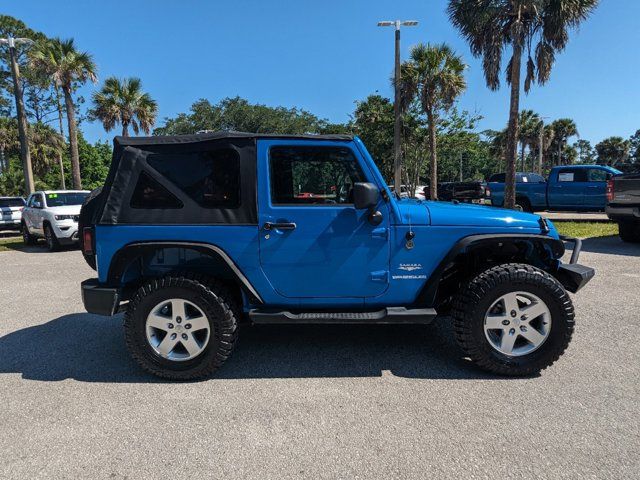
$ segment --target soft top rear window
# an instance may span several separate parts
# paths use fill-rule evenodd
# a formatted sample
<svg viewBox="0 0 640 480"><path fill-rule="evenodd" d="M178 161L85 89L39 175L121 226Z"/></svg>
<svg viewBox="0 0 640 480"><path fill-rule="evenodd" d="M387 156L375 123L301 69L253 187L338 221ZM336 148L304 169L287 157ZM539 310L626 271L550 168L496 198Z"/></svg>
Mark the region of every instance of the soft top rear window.
<svg viewBox="0 0 640 480"><path fill-rule="evenodd" d="M236 208L240 206L241 189L240 174L240 158L237 152L230 148L221 148L216 150L196 152L151 154L147 158L147 163L178 187L203 208Z"/></svg>
<svg viewBox="0 0 640 480"><path fill-rule="evenodd" d="M16 198L0 198L0 207L25 207L25 200L19 197L14 197Z"/></svg>

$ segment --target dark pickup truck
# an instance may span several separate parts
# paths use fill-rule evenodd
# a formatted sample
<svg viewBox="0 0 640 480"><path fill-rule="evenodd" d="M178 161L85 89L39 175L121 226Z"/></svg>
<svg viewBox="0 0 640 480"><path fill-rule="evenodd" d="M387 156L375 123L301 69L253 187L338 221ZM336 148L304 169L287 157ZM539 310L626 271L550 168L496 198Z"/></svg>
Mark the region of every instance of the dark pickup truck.
<svg viewBox="0 0 640 480"><path fill-rule="evenodd" d="M633 174L619 175L615 176L608 181L606 190L607 198L606 212L609 218L619 224L619 235L623 241L628 242L640 243L640 173L631 173Z"/></svg>

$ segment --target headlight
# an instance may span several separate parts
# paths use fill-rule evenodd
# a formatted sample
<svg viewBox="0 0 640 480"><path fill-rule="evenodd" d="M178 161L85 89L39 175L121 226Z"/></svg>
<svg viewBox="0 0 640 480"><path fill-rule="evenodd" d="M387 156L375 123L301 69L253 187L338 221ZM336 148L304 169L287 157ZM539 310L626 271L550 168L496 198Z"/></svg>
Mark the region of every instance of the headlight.
<svg viewBox="0 0 640 480"><path fill-rule="evenodd" d="M64 220L68 220L73 219L74 216L72 215L55 215L55 219L58 221Z"/></svg>

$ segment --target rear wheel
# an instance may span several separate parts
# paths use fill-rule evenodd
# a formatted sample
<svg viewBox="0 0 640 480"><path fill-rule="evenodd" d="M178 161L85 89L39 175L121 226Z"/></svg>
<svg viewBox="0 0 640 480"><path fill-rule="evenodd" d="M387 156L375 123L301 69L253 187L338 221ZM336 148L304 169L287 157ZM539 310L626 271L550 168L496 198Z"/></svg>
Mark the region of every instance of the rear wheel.
<svg viewBox="0 0 640 480"><path fill-rule="evenodd" d="M456 339L466 355L481 368L500 375L522 376L535 374L553 364L565 351L571 339L574 328L574 311L570 298L560 283L546 272L526 264L506 264L491 268L472 279L455 298L453 312Z"/></svg>
<svg viewBox="0 0 640 480"><path fill-rule="evenodd" d="M516 199L516 209L520 210L524 212L532 213L533 209L530 202L527 198L523 198L521 197Z"/></svg>
<svg viewBox="0 0 640 480"><path fill-rule="evenodd" d="M49 251L53 252L58 250L60 246L59 242L52 227L48 224L44 224L44 232L46 245Z"/></svg>
<svg viewBox="0 0 640 480"><path fill-rule="evenodd" d="M237 336L238 307L225 287L217 282L194 276L171 276L153 280L139 289L129 304L124 323L126 344L132 356L144 370L161 377L176 380L188 380L208 376L224 364L232 352Z"/></svg>
<svg viewBox="0 0 640 480"><path fill-rule="evenodd" d="M640 243L640 223L636 222L618 222L619 230L619 235L622 240L626 242L635 243Z"/></svg>

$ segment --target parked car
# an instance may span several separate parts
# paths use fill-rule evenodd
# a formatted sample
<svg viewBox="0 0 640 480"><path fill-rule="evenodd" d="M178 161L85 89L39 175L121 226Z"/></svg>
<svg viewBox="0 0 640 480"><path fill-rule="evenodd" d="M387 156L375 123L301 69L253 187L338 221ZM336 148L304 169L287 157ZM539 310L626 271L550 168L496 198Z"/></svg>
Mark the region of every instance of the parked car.
<svg viewBox="0 0 640 480"><path fill-rule="evenodd" d="M550 170L548 181L538 175L516 184L516 203L525 211L530 212L546 210L559 211L604 211L606 204L606 189L607 181L621 172L611 167L600 165L573 165L555 167ZM504 183L490 182L487 185L487 196L493 206L504 206Z"/></svg>
<svg viewBox="0 0 640 480"><path fill-rule="evenodd" d="M485 193L485 186L484 182L473 181L469 182L442 182L438 184L438 199L441 201L452 201L454 200L465 203L476 203L480 204L484 203ZM424 189L424 195L426 199L430 198L430 187L426 186Z"/></svg>
<svg viewBox="0 0 640 480"><path fill-rule="evenodd" d="M116 138L112 163L104 188L82 207L82 250L90 265L97 265L97 276L80 285L86 310L108 316L125 309L124 326L126 344L133 358L148 372L171 379L193 379L211 374L229 358L236 342L238 321L268 324L344 323L428 324L440 313L452 315L456 337L465 355L482 368L503 375L530 375L553 364L568 346L574 327L574 310L567 291L576 292L592 278L594 269L576 264L580 251L580 241L569 239L575 246L570 264L561 263L565 244L553 225L537 215L492 209L484 206L398 199L392 195L360 138L345 135L291 136L225 132L185 136ZM314 193L313 201L297 202L299 192Z"/></svg>
<svg viewBox="0 0 640 480"><path fill-rule="evenodd" d="M619 229L619 235L622 241L640 243L640 173L633 173L624 175L615 176L608 181L607 190L607 201L606 212L609 218L618 223Z"/></svg>
<svg viewBox="0 0 640 480"><path fill-rule="evenodd" d="M62 190L58 191L37 191L29 196L26 207L23 211L21 225L24 243L33 245L38 238L44 238L48 249L55 252L61 245L67 245L78 241L78 222L81 206L90 192L86 191Z"/></svg>
<svg viewBox="0 0 640 480"><path fill-rule="evenodd" d="M25 206L25 200L21 197L0 197L0 229L16 229L20 228L22 213Z"/></svg>

